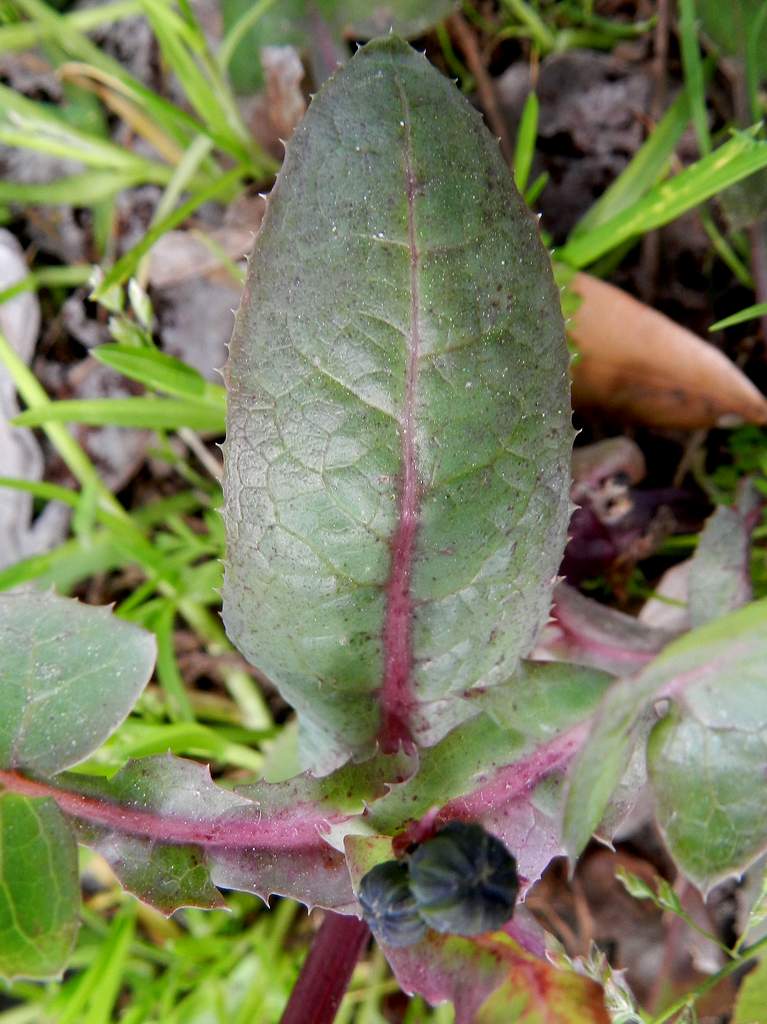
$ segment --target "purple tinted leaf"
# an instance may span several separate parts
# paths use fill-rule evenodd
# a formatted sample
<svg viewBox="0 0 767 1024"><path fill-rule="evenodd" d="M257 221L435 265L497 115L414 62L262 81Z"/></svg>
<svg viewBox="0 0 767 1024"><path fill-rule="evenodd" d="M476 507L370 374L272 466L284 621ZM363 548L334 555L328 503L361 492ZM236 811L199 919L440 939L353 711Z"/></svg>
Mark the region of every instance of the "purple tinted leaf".
<svg viewBox="0 0 767 1024"><path fill-rule="evenodd" d="M243 653L267 675L299 712L304 763L326 772L378 741L385 752L413 742L430 747L478 709L463 695L474 687L502 683L529 651L546 616L568 519L567 466L572 437L565 350L558 295L535 223L517 193L494 140L461 94L420 55L393 36L362 48L319 92L291 141L260 232L231 346L225 492L228 547L223 609L228 631Z"/></svg>
<svg viewBox="0 0 767 1024"><path fill-rule="evenodd" d="M590 599L565 583L560 583L554 592L553 621L542 637L540 654L553 655L560 659L622 675L635 672L648 662L673 639L674 634L649 626L626 614Z"/></svg>
<svg viewBox="0 0 767 1024"><path fill-rule="evenodd" d="M746 604L753 596L750 568L751 535L759 520L764 499L747 480L734 507L719 506L706 523L691 563L688 581L690 617L693 627L700 626Z"/></svg>
<svg viewBox="0 0 767 1024"><path fill-rule="evenodd" d="M55 786L8 772L0 772L0 785L30 796L51 796L71 820L79 840L93 846L107 859L126 888L167 914L180 906L218 906L220 902L215 886L251 891L267 899L273 892L332 909L350 909L355 903L343 855L330 842L341 843L344 830L353 830L355 817L394 780L403 779L413 768L408 758L400 755L375 759L367 765L351 767L323 780L303 776L285 783L255 785L227 791L213 782L206 766L173 757L153 757L131 762L110 781L71 774L58 776Z"/></svg>

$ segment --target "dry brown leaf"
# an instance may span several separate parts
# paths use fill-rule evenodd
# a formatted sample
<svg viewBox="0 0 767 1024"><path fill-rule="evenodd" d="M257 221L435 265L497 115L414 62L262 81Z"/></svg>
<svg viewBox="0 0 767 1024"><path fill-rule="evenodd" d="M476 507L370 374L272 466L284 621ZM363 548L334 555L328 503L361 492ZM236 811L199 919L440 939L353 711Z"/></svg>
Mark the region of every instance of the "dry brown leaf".
<svg viewBox="0 0 767 1024"><path fill-rule="evenodd" d="M616 287L581 272L574 277L570 288L583 299L568 328L580 356L573 366L573 400L576 407L608 409L630 419L657 427L689 429L734 425L743 421L761 425L767 424L767 400L748 379L726 356L691 332Z"/></svg>

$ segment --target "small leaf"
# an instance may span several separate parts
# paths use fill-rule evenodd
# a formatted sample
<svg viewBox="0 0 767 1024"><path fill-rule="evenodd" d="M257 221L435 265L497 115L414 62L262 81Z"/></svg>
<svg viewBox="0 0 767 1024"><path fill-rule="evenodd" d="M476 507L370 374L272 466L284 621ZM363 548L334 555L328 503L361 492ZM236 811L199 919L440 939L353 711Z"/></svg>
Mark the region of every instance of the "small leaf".
<svg viewBox="0 0 767 1024"><path fill-rule="evenodd" d="M702 625L744 605L752 598L750 566L751 535L760 517L762 499L754 487L750 485L744 488L735 507L719 506L705 524L692 560L688 577L689 609L691 622L694 627Z"/></svg>
<svg viewBox="0 0 767 1024"><path fill-rule="evenodd" d="M579 356L572 368L574 405L607 409L623 416L655 427L691 429L729 424L736 421L767 424L767 400L750 381L720 350L660 313L612 285L585 274L577 274L571 287L582 299L568 326Z"/></svg>
<svg viewBox="0 0 767 1024"><path fill-rule="evenodd" d="M764 766L767 761L767 720L762 700L754 708L754 729L742 724L739 728L724 724L719 728L708 728L690 715L671 714L655 728L648 745L648 766L656 802L657 818L674 860L689 879L705 892L724 879L740 873L767 848L767 795L764 784ZM721 694L722 720L728 719L729 700L738 696ZM737 689L738 678L731 678L731 687Z"/></svg>
<svg viewBox="0 0 767 1024"><path fill-rule="evenodd" d="M422 57L392 35L367 45L320 90L292 138L258 237L231 345L225 475L228 558L224 587L224 619L233 642L276 684L299 713L304 763L325 772L377 741L386 752L403 743L430 746L476 711L464 694L505 681L530 649L546 617L568 518L567 467L572 436L558 295L535 222L516 191L496 144L464 97Z"/></svg>
<svg viewBox="0 0 767 1024"><path fill-rule="evenodd" d="M636 677L613 684L595 718L591 733L572 769L564 819L565 843L573 856L582 850L621 776L635 745L642 740L643 725L659 715L666 715L653 729L647 746L647 764L657 808L658 821L677 866L704 892L729 876L740 873L767 848L767 797L764 785L764 764L767 757L767 694L764 670L767 648L767 601L758 601L695 630L672 643Z"/></svg>
<svg viewBox="0 0 767 1024"><path fill-rule="evenodd" d="M675 636L672 632L650 626L631 616L598 602L565 583L560 583L555 590L552 612L553 621L541 638L541 648L551 656L621 675L636 671L653 659Z"/></svg>
<svg viewBox="0 0 767 1024"><path fill-rule="evenodd" d="M621 866L616 870L616 877L621 883L629 894L636 899L646 899L651 900L654 904L657 900L657 895L653 889L642 879L632 872Z"/></svg>
<svg viewBox="0 0 767 1024"><path fill-rule="evenodd" d="M48 978L62 973L73 947L79 924L79 889L76 846L71 831L53 800L35 800L0 789L0 976L10 980L17 978Z"/></svg>
<svg viewBox="0 0 767 1024"><path fill-rule="evenodd" d="M49 593L27 592L0 596L0 768L50 775L77 764L93 753L126 717L151 675L155 657L155 643L152 635L112 615L107 608L93 607Z"/></svg>

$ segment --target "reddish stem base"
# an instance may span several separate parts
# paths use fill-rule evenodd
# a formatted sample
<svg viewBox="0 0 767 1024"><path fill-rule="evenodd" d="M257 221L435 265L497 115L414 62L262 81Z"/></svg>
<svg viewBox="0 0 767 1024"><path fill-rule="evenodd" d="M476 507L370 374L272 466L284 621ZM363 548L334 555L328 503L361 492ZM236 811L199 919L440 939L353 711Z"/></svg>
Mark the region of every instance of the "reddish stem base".
<svg viewBox="0 0 767 1024"><path fill-rule="evenodd" d="M281 1019L281 1024L332 1024L357 962L367 943L370 934L367 924L355 917L328 912L316 936Z"/></svg>

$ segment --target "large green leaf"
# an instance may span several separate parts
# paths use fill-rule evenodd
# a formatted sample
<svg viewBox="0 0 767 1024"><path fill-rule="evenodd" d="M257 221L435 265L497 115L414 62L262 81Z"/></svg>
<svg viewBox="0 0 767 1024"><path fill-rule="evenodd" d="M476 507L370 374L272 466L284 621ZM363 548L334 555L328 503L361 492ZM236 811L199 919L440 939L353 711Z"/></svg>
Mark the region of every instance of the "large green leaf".
<svg viewBox="0 0 767 1024"><path fill-rule="evenodd" d="M0 976L7 978L21 977L44 978L60 973L65 967L74 942L79 922L79 890L75 842L61 813L52 799L35 800L13 793L0 791Z"/></svg>
<svg viewBox="0 0 767 1024"><path fill-rule="evenodd" d="M155 642L149 633L112 615L109 609L90 606L54 594L35 591L0 596L0 769L25 771L46 776L70 767L89 756L123 721L151 676L155 657Z"/></svg>
<svg viewBox="0 0 767 1024"><path fill-rule="evenodd" d="M291 141L256 244L231 346L225 488L228 547L223 610L229 634L247 657L273 680L300 715L305 763L325 771L378 740L386 751L413 740L429 746L477 709L463 694L505 681L531 646L547 614L568 520L568 458L571 442L567 364L558 294L534 219L521 201L495 142L465 98L420 55L392 35L364 47L318 94Z"/></svg>

